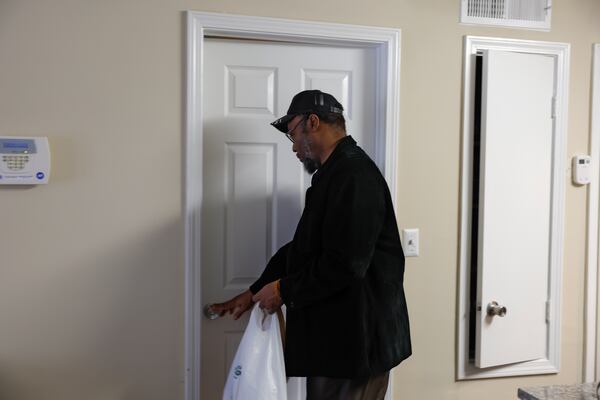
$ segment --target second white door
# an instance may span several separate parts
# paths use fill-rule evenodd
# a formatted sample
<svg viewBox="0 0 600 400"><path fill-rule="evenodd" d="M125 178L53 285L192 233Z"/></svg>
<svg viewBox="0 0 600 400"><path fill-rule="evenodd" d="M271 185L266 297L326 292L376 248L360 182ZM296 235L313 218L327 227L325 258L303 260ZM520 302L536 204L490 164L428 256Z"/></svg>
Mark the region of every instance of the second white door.
<svg viewBox="0 0 600 400"><path fill-rule="evenodd" d="M544 55L497 51L486 51L483 55L479 219L478 300L476 366L482 368L544 358L546 354L548 330L547 318L551 231L552 173L552 160L554 136L553 107L555 80L555 59Z"/></svg>

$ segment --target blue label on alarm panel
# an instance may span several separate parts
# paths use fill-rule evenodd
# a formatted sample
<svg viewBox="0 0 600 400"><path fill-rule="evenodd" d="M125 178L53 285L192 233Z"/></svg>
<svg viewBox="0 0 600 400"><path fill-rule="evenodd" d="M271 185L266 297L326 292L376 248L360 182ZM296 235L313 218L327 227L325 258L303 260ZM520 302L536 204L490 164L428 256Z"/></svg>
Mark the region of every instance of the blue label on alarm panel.
<svg viewBox="0 0 600 400"><path fill-rule="evenodd" d="M43 172L38 172L36 175L36 177L40 180L42 180L44 177L45 176Z"/></svg>

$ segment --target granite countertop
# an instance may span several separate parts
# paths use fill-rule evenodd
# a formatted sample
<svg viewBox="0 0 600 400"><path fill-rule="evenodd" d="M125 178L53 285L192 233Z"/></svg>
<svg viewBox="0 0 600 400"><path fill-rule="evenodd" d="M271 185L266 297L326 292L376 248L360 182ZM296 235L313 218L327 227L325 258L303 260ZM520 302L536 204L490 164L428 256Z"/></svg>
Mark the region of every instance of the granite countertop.
<svg viewBox="0 0 600 400"><path fill-rule="evenodd" d="M598 400L599 398L596 393L596 388L598 381L593 383L589 383L568 385L558 385L535 387L518 388L518 398L522 400Z"/></svg>

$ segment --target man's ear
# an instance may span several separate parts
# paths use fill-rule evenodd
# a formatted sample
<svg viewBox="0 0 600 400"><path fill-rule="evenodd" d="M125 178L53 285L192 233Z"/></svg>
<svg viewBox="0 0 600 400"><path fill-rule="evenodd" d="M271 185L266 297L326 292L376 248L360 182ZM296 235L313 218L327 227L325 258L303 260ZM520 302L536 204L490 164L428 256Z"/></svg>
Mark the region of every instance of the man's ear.
<svg viewBox="0 0 600 400"><path fill-rule="evenodd" d="M315 114L310 114L308 118L308 125L310 129L314 131L317 130L320 124L320 122L319 117Z"/></svg>

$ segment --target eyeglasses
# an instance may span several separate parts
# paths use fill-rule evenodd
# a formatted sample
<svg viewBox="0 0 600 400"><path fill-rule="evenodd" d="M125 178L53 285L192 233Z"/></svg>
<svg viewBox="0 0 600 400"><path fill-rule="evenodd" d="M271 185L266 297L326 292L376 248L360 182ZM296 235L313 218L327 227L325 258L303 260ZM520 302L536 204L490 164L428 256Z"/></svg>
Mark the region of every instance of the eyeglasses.
<svg viewBox="0 0 600 400"><path fill-rule="evenodd" d="M294 139L293 138L292 133L299 125L305 121L307 116L303 116L299 122L291 129L286 132L285 131L285 136L293 143L294 143Z"/></svg>

